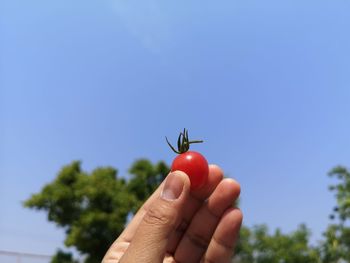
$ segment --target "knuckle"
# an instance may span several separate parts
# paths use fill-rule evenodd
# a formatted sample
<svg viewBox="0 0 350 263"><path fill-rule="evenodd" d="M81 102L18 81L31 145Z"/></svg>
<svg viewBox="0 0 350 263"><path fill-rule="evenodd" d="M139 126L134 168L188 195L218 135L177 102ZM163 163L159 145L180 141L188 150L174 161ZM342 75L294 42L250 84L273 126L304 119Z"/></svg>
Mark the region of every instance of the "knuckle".
<svg viewBox="0 0 350 263"><path fill-rule="evenodd" d="M174 224L175 222L175 216L172 210L167 207L164 205L152 205L148 210L144 217L144 222L147 224L157 226L169 226Z"/></svg>
<svg viewBox="0 0 350 263"><path fill-rule="evenodd" d="M186 219L182 219L182 220L176 229L176 233L177 232L182 235L184 234L187 229L189 225L189 223Z"/></svg>
<svg viewBox="0 0 350 263"><path fill-rule="evenodd" d="M234 246L233 244L229 244L222 240L218 238L214 237L213 238L214 242L218 244L217 245L223 248L224 250L229 251L233 251Z"/></svg>
<svg viewBox="0 0 350 263"><path fill-rule="evenodd" d="M210 242L210 239L205 237L201 234L200 233L196 233L189 231L185 234L188 239L189 239L192 244L201 250L205 251L207 248Z"/></svg>

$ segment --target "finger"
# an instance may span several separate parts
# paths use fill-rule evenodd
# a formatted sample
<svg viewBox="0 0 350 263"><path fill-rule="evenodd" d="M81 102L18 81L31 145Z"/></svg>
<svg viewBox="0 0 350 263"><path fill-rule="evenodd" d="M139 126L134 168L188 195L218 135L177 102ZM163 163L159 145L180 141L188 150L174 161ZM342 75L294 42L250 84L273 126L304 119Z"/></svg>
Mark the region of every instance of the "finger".
<svg viewBox="0 0 350 263"><path fill-rule="evenodd" d="M202 205L205 200L210 196L219 183L223 178L223 173L221 169L216 165L209 165L209 174L208 179L206 183L202 188L192 191L183 209L183 216L179 225L175 231L172 234L169 239L167 250L170 254L174 253L178 244L186 230L193 216L198 210Z"/></svg>
<svg viewBox="0 0 350 263"><path fill-rule="evenodd" d="M115 263L120 261L118 260L120 260L127 249L129 245L129 243L125 242L120 242L116 243L116 241L109 249L105 255L102 261L102 263Z"/></svg>
<svg viewBox="0 0 350 263"><path fill-rule="evenodd" d="M188 199L190 190L190 182L187 175L179 171L175 171L168 175L160 195L155 199L142 219L136 231L126 252L120 262L162 262L165 254L168 241L170 235L177 226L182 216L182 208Z"/></svg>
<svg viewBox="0 0 350 263"><path fill-rule="evenodd" d="M232 179L224 179L219 184L207 201L198 211L193 218L190 225L180 242L175 252L175 260L181 262L198 262L202 257L208 246L214 232L222 216L227 208L231 207L234 201L239 195L240 191L240 187L238 183Z"/></svg>
<svg viewBox="0 0 350 263"><path fill-rule="evenodd" d="M150 205L160 194L162 188L164 184L164 180L153 194L149 198L142 206L134 216L127 226L120 235L113 243L106 253L102 262L118 262L126 250L134 235L139 224L146 213Z"/></svg>
<svg viewBox="0 0 350 263"><path fill-rule="evenodd" d="M164 180L156 190L147 200L141 207L133 217L132 219L122 233L118 238L116 241L131 242L132 239L142 219L148 210L151 204L157 199L161 192L162 188L164 185Z"/></svg>
<svg viewBox="0 0 350 263"><path fill-rule="evenodd" d="M229 208L225 213L221 219L216 229L205 254L202 261L204 263L214 262L227 263L231 262L233 254L233 250L238 237L240 228L242 223L242 214L240 210L236 208Z"/></svg>
<svg viewBox="0 0 350 263"><path fill-rule="evenodd" d="M187 211L184 216L186 221L189 221L191 217L201 204L203 200L209 197L218 184L223 178L223 173L221 169L216 165L209 165L209 174L207 182L203 187L192 192L190 199L183 210ZM143 217L146 213L150 205L159 195L164 183L164 180L162 183L156 190L142 206L135 215L132 220L118 238L117 241L130 242L137 228Z"/></svg>
<svg viewBox="0 0 350 263"><path fill-rule="evenodd" d="M209 174L208 179L205 185L201 188L192 191L186 204L184 208L183 217L181 220L181 222L177 228L170 236L167 251L172 254L175 250L179 241L187 228L188 224L195 213L206 199L209 197L223 177L223 172L217 165L211 164L209 167ZM115 251L125 250L125 243L129 244L131 241L142 219L148 210L150 206L159 195L164 184L164 180L162 183L156 190L142 206L134 216L130 222L121 234L117 239L112 245L106 254L105 258L113 257Z"/></svg>

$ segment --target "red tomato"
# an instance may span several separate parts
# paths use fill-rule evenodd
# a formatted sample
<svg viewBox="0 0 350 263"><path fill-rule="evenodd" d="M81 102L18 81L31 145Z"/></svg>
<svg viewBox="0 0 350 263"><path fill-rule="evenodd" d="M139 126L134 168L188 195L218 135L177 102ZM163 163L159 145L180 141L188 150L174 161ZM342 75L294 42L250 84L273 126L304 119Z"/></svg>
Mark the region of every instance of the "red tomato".
<svg viewBox="0 0 350 263"><path fill-rule="evenodd" d="M188 151L178 155L174 160L171 167L171 171L175 171L177 170L185 172L189 177L191 184L191 189L196 189L202 187L206 182L208 178L209 170L208 163L204 156L198 152L192 151Z"/></svg>

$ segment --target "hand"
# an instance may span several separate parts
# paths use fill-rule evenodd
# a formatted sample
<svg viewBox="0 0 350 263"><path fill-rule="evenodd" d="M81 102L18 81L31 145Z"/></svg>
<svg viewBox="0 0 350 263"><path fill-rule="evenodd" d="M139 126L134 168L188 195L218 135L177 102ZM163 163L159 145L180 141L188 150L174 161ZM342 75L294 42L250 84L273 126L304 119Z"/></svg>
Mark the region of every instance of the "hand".
<svg viewBox="0 0 350 263"><path fill-rule="evenodd" d="M190 192L190 184L188 176L182 172L176 171L168 175L166 179L140 209L123 232L112 245L103 259L102 263L121 263L140 262L145 263L204 262L220 263L231 262L234 245L237 239L242 220L242 215L239 209L233 207L234 201L238 198L240 191L240 185L232 179L223 179L223 173L220 168L210 164L208 181L204 187Z"/></svg>

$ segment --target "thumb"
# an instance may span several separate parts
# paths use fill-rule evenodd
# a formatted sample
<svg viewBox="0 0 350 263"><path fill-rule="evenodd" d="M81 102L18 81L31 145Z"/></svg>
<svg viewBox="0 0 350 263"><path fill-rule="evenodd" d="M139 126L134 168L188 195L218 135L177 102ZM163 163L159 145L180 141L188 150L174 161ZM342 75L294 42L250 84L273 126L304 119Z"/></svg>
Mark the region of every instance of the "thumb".
<svg viewBox="0 0 350 263"><path fill-rule="evenodd" d="M168 175L160 194L151 205L141 221L127 250L120 262L163 262L169 238L172 232L176 229L180 222L183 215L183 208L185 203L189 196L190 186L190 182L188 176L184 173L176 170Z"/></svg>

